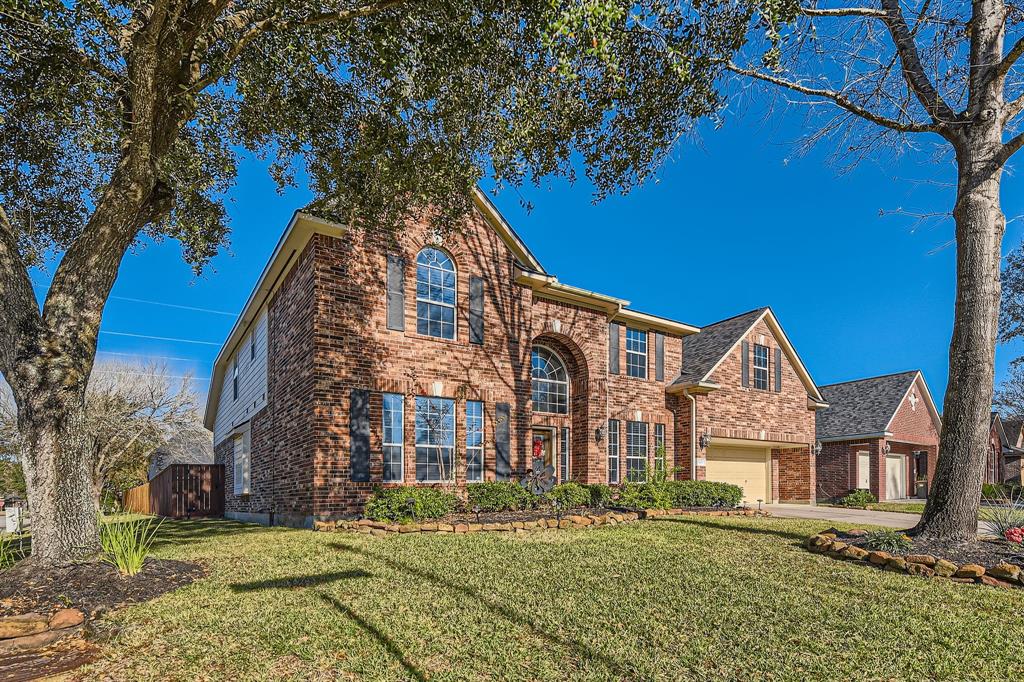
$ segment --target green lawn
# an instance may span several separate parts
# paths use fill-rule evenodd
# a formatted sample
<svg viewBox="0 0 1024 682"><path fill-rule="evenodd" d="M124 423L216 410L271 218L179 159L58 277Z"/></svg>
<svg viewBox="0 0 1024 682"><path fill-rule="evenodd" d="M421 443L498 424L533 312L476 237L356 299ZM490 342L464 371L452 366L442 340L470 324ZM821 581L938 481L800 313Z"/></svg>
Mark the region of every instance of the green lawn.
<svg viewBox="0 0 1024 682"><path fill-rule="evenodd" d="M222 522L166 522L157 552L160 556L204 561L212 572L208 579L112 616L125 629L104 648L105 658L83 673L88 680L108 675L117 680L256 679L606 680L807 679L1020 679L1024 672L1019 643L1024 639L1024 593L937 583L848 564L805 552L798 544L822 522L755 518L689 518L661 520L589 530L549 531L534 534L400 535L380 539L362 535L273 529Z"/></svg>
<svg viewBox="0 0 1024 682"><path fill-rule="evenodd" d="M919 502L897 503L895 502L877 502L867 504L865 508L872 511L876 511L920 514L924 512L925 502ZM823 503L819 503L819 506L839 507L839 505Z"/></svg>

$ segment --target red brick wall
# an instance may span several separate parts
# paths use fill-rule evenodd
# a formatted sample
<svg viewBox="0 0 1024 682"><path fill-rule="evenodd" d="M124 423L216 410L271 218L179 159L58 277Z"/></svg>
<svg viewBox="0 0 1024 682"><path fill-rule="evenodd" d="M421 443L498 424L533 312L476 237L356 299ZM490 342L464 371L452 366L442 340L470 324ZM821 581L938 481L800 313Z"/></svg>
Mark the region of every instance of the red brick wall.
<svg viewBox="0 0 1024 682"><path fill-rule="evenodd" d="M993 419L987 443L985 466L982 476L982 482L991 484L1003 482L1000 473L1000 459L1002 448L1001 441Z"/></svg>
<svg viewBox="0 0 1024 682"><path fill-rule="evenodd" d="M902 402L893 417L888 429L893 435L889 440L913 443L924 445L938 445L939 435L930 411L925 402L923 387L919 376L913 388L914 394L917 398L916 405L910 399L909 392Z"/></svg>

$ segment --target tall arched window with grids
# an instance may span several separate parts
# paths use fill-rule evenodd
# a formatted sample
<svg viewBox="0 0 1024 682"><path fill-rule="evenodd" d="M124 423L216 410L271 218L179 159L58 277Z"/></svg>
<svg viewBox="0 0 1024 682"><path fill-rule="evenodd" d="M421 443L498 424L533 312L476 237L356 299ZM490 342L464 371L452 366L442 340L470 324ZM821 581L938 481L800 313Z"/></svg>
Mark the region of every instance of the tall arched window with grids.
<svg viewBox="0 0 1024 682"><path fill-rule="evenodd" d="M421 250L417 257L417 281L416 296L417 318L417 333L444 339L454 339L456 327L455 320L457 277L454 263L445 252L433 247L428 247Z"/></svg>
<svg viewBox="0 0 1024 682"><path fill-rule="evenodd" d="M564 362L555 352L544 346L537 345L533 347L532 356L532 390L533 410L539 412L562 414L568 413L569 398L569 386L568 377Z"/></svg>

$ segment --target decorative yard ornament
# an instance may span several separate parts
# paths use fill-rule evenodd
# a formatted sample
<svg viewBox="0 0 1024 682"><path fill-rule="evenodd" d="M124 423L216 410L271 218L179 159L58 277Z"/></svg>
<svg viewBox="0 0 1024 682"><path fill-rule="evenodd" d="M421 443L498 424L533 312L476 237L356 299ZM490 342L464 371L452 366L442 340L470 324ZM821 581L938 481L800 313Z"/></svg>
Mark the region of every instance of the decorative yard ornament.
<svg viewBox="0 0 1024 682"><path fill-rule="evenodd" d="M554 466L550 465L545 466L542 459L534 459L532 467L520 482L520 485L535 495L541 495L550 491L556 483L556 479Z"/></svg>

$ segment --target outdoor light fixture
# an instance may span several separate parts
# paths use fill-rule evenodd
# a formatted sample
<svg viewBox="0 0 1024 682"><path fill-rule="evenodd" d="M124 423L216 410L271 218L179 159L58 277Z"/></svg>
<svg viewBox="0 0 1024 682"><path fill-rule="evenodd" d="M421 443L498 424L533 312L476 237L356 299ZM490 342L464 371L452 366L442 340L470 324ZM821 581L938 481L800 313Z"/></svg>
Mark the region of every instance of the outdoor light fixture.
<svg viewBox="0 0 1024 682"><path fill-rule="evenodd" d="M889 443L886 443L883 448L884 454L888 455L891 451L891 447Z"/></svg>
<svg viewBox="0 0 1024 682"><path fill-rule="evenodd" d="M603 441L605 433L605 426L600 426L595 429L595 441L600 444Z"/></svg>
<svg viewBox="0 0 1024 682"><path fill-rule="evenodd" d="M821 442L817 441L813 449L815 456L817 456L821 454L823 447Z"/></svg>
<svg viewBox="0 0 1024 682"><path fill-rule="evenodd" d="M699 440L699 445L701 450L706 450L709 445L711 441L711 437L709 433L705 431L701 436Z"/></svg>

